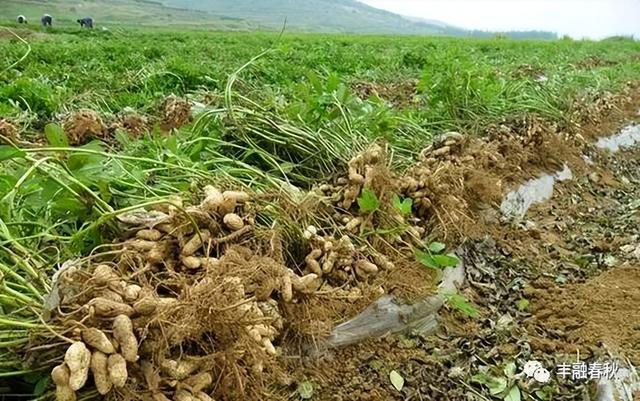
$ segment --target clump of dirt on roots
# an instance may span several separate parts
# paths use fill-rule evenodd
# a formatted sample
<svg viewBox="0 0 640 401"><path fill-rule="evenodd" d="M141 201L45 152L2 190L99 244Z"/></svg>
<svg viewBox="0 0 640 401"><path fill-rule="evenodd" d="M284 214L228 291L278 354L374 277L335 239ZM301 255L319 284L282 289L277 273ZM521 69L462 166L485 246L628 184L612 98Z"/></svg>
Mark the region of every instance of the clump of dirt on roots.
<svg viewBox="0 0 640 401"><path fill-rule="evenodd" d="M8 120L0 117L0 135L6 138L10 141L15 141L18 136L18 128L12 123Z"/></svg>
<svg viewBox="0 0 640 401"><path fill-rule="evenodd" d="M162 128L167 131L172 129L181 127L189 123L191 119L191 105L187 100L174 95L171 95L165 99L161 107L162 119Z"/></svg>
<svg viewBox="0 0 640 401"><path fill-rule="evenodd" d="M495 223L498 217L497 212L504 193L514 186L543 172L554 172L561 169L565 161L581 164L580 149L584 144L584 138L575 138L535 117L528 117L489 128L487 137L481 138L465 136L454 131L437 136L429 147L421 152L419 161L396 181L398 193L413 200L414 213L420 220L419 225L425 228L437 227L439 239L455 240L484 231L485 223Z"/></svg>
<svg viewBox="0 0 640 401"><path fill-rule="evenodd" d="M113 130L119 129L124 131L130 136L134 138L141 138L149 129L150 124L149 120L146 116L139 114L132 110L127 110L117 116L116 120L111 124L110 129Z"/></svg>
<svg viewBox="0 0 640 401"><path fill-rule="evenodd" d="M406 107L411 105L416 102L418 93L418 80L411 79L392 83L375 83L363 81L352 84L352 88L359 98L365 100L371 97L377 97L388 102L392 105L398 107Z"/></svg>
<svg viewBox="0 0 640 401"><path fill-rule="evenodd" d="M346 270L331 271L337 284L344 283L346 279L354 275L361 278L376 277L373 281L393 294L406 299L410 299L419 294L424 294L425 286L419 283L429 283L428 274L415 260L413 249L423 247L426 231L411 209L403 213L397 205L399 199L396 187L397 175L390 170L386 148L376 144L349 161L347 175L336 179L334 183L326 183L316 188L316 192L325 197L326 201L331 204L333 212L331 217L335 225L341 233L360 239L365 238L366 242L345 245L370 252L373 264L379 267L380 272L365 265L357 266L355 271L349 270L349 260L339 255L343 245L339 243L324 246L334 251L330 254L317 252L322 258L322 262L330 265L334 263L336 267L347 266ZM374 210L367 210L372 199L375 206ZM385 283L393 283L391 292ZM318 244L314 248L322 250L322 244Z"/></svg>
<svg viewBox="0 0 640 401"><path fill-rule="evenodd" d="M208 185L200 205L186 207L179 202L154 212L153 222L120 218L138 227L128 231L129 237L112 245L112 252L94 256L64 271L56 283L63 298L54 322L73 344L67 349L64 361L54 373L69 372L69 377L54 377L62 394L95 387L102 394L112 394L118 399L191 400L228 399L270 399L269 386L290 383L286 373L281 370L283 355L297 355L329 334L335 324L358 313L383 293L425 291L430 288L431 274L413 260L412 247L387 247L396 251L387 255L351 233L346 227L306 227L299 242L284 243L276 230L270 235L257 232L256 215L264 211L257 197L240 191L222 191ZM376 147L355 158L351 165L351 186L367 185L376 190L383 191L389 184L383 148ZM355 215L344 220L349 229L382 223L383 219L353 211ZM341 204L349 209L355 201L350 194ZM342 208L337 213L348 217L346 209ZM386 200L388 195L381 191L380 200ZM358 218L360 225L348 224Z"/></svg>
<svg viewBox="0 0 640 401"><path fill-rule="evenodd" d="M81 145L86 143L93 139L103 139L106 135L107 131L102 119L98 113L92 110L86 109L69 114L65 119L63 123L64 130L68 137L69 143L72 145Z"/></svg>

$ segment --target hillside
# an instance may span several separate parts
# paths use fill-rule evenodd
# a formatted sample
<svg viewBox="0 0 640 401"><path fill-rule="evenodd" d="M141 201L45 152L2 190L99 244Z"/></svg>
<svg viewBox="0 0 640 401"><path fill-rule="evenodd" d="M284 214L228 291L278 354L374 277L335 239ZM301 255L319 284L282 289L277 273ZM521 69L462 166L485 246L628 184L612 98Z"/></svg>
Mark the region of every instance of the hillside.
<svg viewBox="0 0 640 401"><path fill-rule="evenodd" d="M14 21L16 16L21 14L26 16L31 23L38 23L40 16L46 13L53 15L58 24L70 24L78 18L84 16L90 16L94 18L98 26L105 24L132 24L146 26L201 26L224 30L246 30L251 28L251 24L245 21L217 16L210 13L163 4L159 2L147 0L113 0L99 1L58 0L54 2L43 0L1 0L0 15L1 22Z"/></svg>
<svg viewBox="0 0 640 401"><path fill-rule="evenodd" d="M465 31L440 23L432 23L421 21L413 21L397 14L374 8L354 0L196 0L163 0L166 5L207 11L220 15L248 20L257 23L261 28L276 29L281 28L286 17L288 26L297 30L331 32L360 33L393 33L416 34L461 34Z"/></svg>
<svg viewBox="0 0 640 401"><path fill-rule="evenodd" d="M103 1L79 0L59 0L54 2L46 0L1 0L0 23L14 21L17 15L23 14L32 22L37 22L43 13L52 14L59 25L74 24L77 17L92 16L98 26L123 24L139 26L171 26L233 31L242 30L281 30L286 19L288 31L338 33L440 35L456 36L493 37L493 32L470 31L435 20L407 17L372 7L355 0L107 0ZM501 35L513 38L553 39L557 36L550 32L506 32Z"/></svg>

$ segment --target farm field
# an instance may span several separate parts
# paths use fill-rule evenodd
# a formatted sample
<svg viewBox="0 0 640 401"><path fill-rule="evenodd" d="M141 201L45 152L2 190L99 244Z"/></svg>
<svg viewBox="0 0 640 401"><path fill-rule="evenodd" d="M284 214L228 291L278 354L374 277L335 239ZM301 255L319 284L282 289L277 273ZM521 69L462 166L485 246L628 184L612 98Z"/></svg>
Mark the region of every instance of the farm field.
<svg viewBox="0 0 640 401"><path fill-rule="evenodd" d="M614 155L592 145L640 118L640 44L630 39L533 41L412 37L186 31L169 28L116 27L85 32L70 25L49 29L0 26L0 394L29 394L30 399L205 400L343 400L412 399L441 400L596 399L594 383L556 380L538 385L520 374L526 361L536 359L550 368L579 355L589 363L617 356L636 366L640 365L638 245L638 151L630 147ZM575 179L561 183L552 199L511 220L500 214L503 195L529 179L561 170L566 163ZM386 295L405 306L400 314L375 314L359 327L340 326ZM445 290L438 283L463 262L465 281ZM426 330L425 320L439 309L439 329ZM601 296L592 309L585 306L594 292ZM374 321L389 324L376 332ZM614 289L625 296L607 298ZM611 321L624 335L612 333Z"/></svg>

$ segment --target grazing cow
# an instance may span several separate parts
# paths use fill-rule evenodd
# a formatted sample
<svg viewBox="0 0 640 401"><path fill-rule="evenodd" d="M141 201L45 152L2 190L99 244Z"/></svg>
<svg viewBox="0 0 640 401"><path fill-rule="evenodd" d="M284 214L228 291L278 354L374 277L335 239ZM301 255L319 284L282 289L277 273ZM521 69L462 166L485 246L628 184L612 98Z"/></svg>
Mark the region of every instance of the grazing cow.
<svg viewBox="0 0 640 401"><path fill-rule="evenodd" d="M28 23L26 17L23 15L19 15L17 18L17 22L20 24L26 24Z"/></svg>
<svg viewBox="0 0 640 401"><path fill-rule="evenodd" d="M51 15L47 14L45 14L41 19L42 26L48 27L47 26L51 27L52 25L52 21L53 19Z"/></svg>
<svg viewBox="0 0 640 401"><path fill-rule="evenodd" d="M77 23L79 23L81 27L89 28L93 28L93 19L90 17L85 17L80 19L79 20L78 18Z"/></svg>

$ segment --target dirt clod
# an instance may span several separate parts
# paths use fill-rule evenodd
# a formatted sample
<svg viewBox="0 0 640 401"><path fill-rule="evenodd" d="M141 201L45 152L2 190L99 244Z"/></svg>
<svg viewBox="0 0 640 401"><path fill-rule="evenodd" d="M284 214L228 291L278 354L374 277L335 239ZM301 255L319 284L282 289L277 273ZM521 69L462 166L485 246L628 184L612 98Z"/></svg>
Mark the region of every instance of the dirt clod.
<svg viewBox="0 0 640 401"><path fill-rule="evenodd" d="M64 130L67 135L71 145L82 145L88 142L92 139L104 139L107 133L107 131L102 119L98 113L92 110L86 109L72 113L66 117L63 124Z"/></svg>
<svg viewBox="0 0 640 401"><path fill-rule="evenodd" d="M168 131L172 129L179 128L189 123L191 119L191 104L185 99L173 95L166 98L161 106L162 118L162 125L164 130Z"/></svg>

